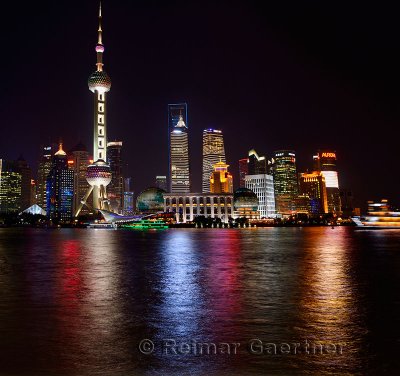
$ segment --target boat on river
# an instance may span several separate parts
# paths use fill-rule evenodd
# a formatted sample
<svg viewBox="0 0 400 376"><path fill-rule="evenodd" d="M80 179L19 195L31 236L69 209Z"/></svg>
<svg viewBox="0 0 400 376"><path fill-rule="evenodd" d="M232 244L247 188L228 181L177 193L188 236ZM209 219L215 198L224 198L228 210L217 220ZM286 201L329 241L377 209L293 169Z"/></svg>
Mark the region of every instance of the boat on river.
<svg viewBox="0 0 400 376"><path fill-rule="evenodd" d="M352 217L353 222L355 223L358 229L400 229L400 211L392 211L388 202L388 200L381 200L380 202L368 201L368 214L365 218L357 217Z"/></svg>

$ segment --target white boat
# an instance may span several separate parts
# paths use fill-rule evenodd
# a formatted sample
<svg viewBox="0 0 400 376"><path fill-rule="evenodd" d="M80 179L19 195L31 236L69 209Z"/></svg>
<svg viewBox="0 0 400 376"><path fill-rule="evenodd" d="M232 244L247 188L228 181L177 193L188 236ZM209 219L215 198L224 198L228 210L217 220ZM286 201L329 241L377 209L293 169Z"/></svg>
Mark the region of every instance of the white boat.
<svg viewBox="0 0 400 376"><path fill-rule="evenodd" d="M114 223L104 222L95 222L90 224L89 224L87 228L94 229L116 229L117 227L118 226Z"/></svg>
<svg viewBox="0 0 400 376"><path fill-rule="evenodd" d="M356 224L357 228L364 229L400 229L400 212L395 211L391 211L387 200L382 200L379 202L368 201L368 215L363 219L359 217L352 217L352 221Z"/></svg>

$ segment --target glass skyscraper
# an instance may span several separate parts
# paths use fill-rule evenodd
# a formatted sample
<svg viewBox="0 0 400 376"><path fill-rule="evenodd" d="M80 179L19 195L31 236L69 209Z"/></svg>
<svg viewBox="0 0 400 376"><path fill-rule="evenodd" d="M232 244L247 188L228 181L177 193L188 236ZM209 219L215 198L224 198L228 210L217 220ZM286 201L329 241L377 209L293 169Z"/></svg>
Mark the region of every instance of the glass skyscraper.
<svg viewBox="0 0 400 376"><path fill-rule="evenodd" d="M307 195L310 199L310 213L315 215L316 214L324 214L328 212L327 195L326 185L325 178L321 172L315 171L311 173L299 173L299 187L302 195Z"/></svg>
<svg viewBox="0 0 400 376"><path fill-rule="evenodd" d="M210 178L214 171L214 165L219 162L227 163L226 162L223 135L221 130L213 129L210 128L203 131L203 153L202 176L202 192L204 193L211 192L210 187Z"/></svg>
<svg viewBox="0 0 400 376"><path fill-rule="evenodd" d="M108 163L111 169L112 177L111 183L107 186L107 195L110 202L110 209L116 213L121 214L123 213L124 197L124 184L123 171L122 148L122 141L107 142L107 153Z"/></svg>
<svg viewBox="0 0 400 376"><path fill-rule="evenodd" d="M39 160L37 176L36 197L36 202L45 212L47 207L46 186L46 181L52 167L52 156L55 150L55 144L48 145L42 146L42 152Z"/></svg>
<svg viewBox="0 0 400 376"><path fill-rule="evenodd" d="M189 154L188 125L187 120L187 104L168 104L168 123L169 145L169 164L170 192L175 193L189 193L191 189Z"/></svg>
<svg viewBox="0 0 400 376"><path fill-rule="evenodd" d="M313 156L314 164L314 170L321 172L325 179L326 184L328 207L328 213L339 213L341 208L340 192L339 187L338 175L336 163L337 159L335 151L327 150L319 150L316 155Z"/></svg>
<svg viewBox="0 0 400 376"><path fill-rule="evenodd" d="M22 176L17 164L15 161L8 161L0 158L0 212L6 213L17 212L21 209L21 186Z"/></svg>
<svg viewBox="0 0 400 376"><path fill-rule="evenodd" d="M295 201L298 194L298 184L295 152L291 150L281 150L275 151L271 163L271 170L273 175L276 205L277 213L285 215L290 215L296 213Z"/></svg>
<svg viewBox="0 0 400 376"><path fill-rule="evenodd" d="M66 153L62 149L62 143L60 147L53 157L52 162L52 167L46 181L46 188L47 204L46 213L50 220L58 222L70 222L72 218L73 197L74 179L74 173L73 169L69 167Z"/></svg>

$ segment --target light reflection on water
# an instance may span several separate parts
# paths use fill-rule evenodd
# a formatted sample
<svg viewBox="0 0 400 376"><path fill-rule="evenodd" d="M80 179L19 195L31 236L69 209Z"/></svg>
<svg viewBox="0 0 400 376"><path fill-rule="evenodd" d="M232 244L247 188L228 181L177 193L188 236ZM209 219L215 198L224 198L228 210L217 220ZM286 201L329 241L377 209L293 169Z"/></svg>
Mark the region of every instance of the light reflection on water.
<svg viewBox="0 0 400 376"><path fill-rule="evenodd" d="M208 229L198 229L138 232L97 230L72 230L0 229L0 362L5 374L82 375L218 375L223 374L256 375L268 373L273 375L306 374L310 375L390 373L398 366L400 298L398 290L400 261L398 232L356 232L350 228L327 228ZM343 346L343 355L250 355L246 347L248 341L255 338L268 342L298 342L306 340L322 344L339 344ZM162 341L173 338L178 342L241 342L238 355L201 356L196 354L165 355L162 350ZM153 355L144 355L138 351L138 343L145 338L153 339L157 347Z"/></svg>

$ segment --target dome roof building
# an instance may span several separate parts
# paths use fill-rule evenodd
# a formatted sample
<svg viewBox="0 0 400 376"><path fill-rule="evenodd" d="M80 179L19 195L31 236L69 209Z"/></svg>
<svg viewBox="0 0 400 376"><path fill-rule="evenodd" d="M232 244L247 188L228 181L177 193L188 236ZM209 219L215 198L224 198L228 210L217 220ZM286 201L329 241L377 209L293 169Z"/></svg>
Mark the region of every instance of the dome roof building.
<svg viewBox="0 0 400 376"><path fill-rule="evenodd" d="M238 188L234 193L233 201L234 209L234 214L235 218L242 217L253 219L259 219L260 216L258 210L259 201L256 194L252 190L245 188Z"/></svg>
<svg viewBox="0 0 400 376"><path fill-rule="evenodd" d="M138 196L136 202L136 208L139 212L146 213L156 213L164 210L164 198L163 194L167 192L162 189L154 187L149 187L141 192Z"/></svg>

